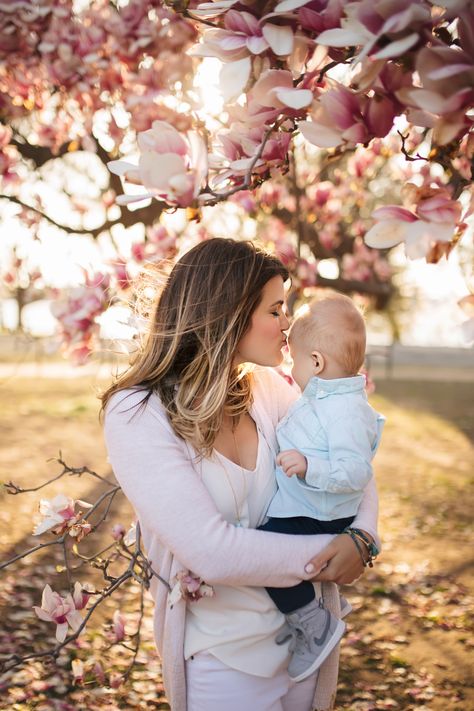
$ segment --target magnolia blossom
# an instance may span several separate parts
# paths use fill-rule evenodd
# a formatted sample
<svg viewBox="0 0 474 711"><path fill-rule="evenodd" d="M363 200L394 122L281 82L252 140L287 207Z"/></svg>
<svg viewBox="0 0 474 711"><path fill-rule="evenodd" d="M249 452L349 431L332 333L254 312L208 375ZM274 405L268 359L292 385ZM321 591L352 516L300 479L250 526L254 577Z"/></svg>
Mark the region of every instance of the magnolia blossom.
<svg viewBox="0 0 474 711"><path fill-rule="evenodd" d="M71 536L79 536L79 540L91 530L91 526L85 522L81 521L82 517L82 509L76 512L75 508L77 504L83 508L91 508L93 505L81 500L74 500L65 496L64 494L59 494L50 500L44 499L40 500L39 507L39 512L43 518L34 528L33 535L39 535L50 530L58 536L68 529ZM84 531L83 536L79 534L80 530Z"/></svg>
<svg viewBox="0 0 474 711"><path fill-rule="evenodd" d="M195 203L208 171L207 151L204 141L197 132L188 131L185 138L168 123L161 121L154 121L151 129L138 134L138 145L141 152L138 166L122 161L112 161L108 163L109 170L116 175L123 176L126 181L144 186L147 192L139 195L124 195L117 198L118 203L123 205L153 197L165 201L169 204L181 207L187 207Z"/></svg>
<svg viewBox="0 0 474 711"><path fill-rule="evenodd" d="M390 205L379 208L373 212L372 217L376 220L376 224L365 234L365 241L368 246L380 249L390 248L401 242L405 242L405 249L408 257L415 259L429 256L437 243L450 243L453 238L456 226L460 218L461 210L460 204L452 199L448 191L444 189L427 189L424 194L418 195L419 201L414 212L400 206ZM435 256L432 261L437 261Z"/></svg>
<svg viewBox="0 0 474 711"><path fill-rule="evenodd" d="M214 589L208 585L199 577L188 571L182 570L177 573L174 580L174 586L171 591L168 598L168 602L171 608L181 599L193 602L197 601L203 597L210 597L214 596Z"/></svg>
<svg viewBox="0 0 474 711"><path fill-rule="evenodd" d="M136 523L132 523L128 532L124 535L123 539L123 543L127 546L133 545L136 543L137 535Z"/></svg>
<svg viewBox="0 0 474 711"><path fill-rule="evenodd" d="M114 613L113 617L112 632L112 639L113 643L118 643L124 640L125 636L125 619L118 608Z"/></svg>
<svg viewBox="0 0 474 711"><path fill-rule="evenodd" d="M82 685L84 682L84 677L85 673L84 664L81 660L76 658L72 660L71 664L71 668L73 677L73 683L76 685Z"/></svg>
<svg viewBox="0 0 474 711"><path fill-rule="evenodd" d="M319 44L335 47L359 46L361 50L355 58L359 61L369 54L373 60L383 60L395 58L405 53L417 44L423 31L431 26L431 15L429 6L421 0L387 0L383 2L366 1L360 2L345 3L344 10L345 17L340 20L340 28L329 29L319 34L317 40ZM379 41L383 39L383 45Z"/></svg>
<svg viewBox="0 0 474 711"><path fill-rule="evenodd" d="M364 94L357 94L345 87L334 83L332 88L320 96L319 100L315 103L311 112L311 121L300 121L298 125L301 132L306 139L314 145L324 148L336 147L342 144L353 145L360 143L366 143L372 138L385 136L392 127L394 118L397 112L396 106L392 99L382 94L377 94L369 101Z"/></svg>
<svg viewBox="0 0 474 711"><path fill-rule="evenodd" d="M46 585L43 591L41 607L33 606L34 611L40 619L53 622L57 625L56 630L56 640L62 644L67 636L68 626L72 628L73 631L77 631L83 621L81 614L76 608L73 598L69 593L65 598L53 591L49 585Z"/></svg>

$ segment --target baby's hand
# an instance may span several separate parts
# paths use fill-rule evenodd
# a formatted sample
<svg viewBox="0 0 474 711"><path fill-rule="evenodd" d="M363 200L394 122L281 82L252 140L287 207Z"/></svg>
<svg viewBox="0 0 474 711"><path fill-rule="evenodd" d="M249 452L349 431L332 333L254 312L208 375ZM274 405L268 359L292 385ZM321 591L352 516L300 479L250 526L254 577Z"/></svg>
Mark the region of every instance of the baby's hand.
<svg viewBox="0 0 474 711"><path fill-rule="evenodd" d="M281 452L277 455L276 462L283 470L285 474L289 477L296 475L300 478L304 478L307 470L307 460L301 453L296 450L287 450Z"/></svg>

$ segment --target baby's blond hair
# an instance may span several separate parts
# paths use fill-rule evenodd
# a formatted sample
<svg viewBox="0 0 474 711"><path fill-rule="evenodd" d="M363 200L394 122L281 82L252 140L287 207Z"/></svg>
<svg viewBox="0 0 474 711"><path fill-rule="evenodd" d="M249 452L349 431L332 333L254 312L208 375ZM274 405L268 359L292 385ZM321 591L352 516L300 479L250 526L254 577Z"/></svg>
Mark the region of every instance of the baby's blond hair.
<svg viewBox="0 0 474 711"><path fill-rule="evenodd" d="M335 360L345 372L349 376L357 374L364 362L366 343L366 332L364 320L361 313L350 298L342 294L336 293L330 293L303 306L297 313L290 330L289 337L290 342L310 352L318 350L327 358Z"/></svg>

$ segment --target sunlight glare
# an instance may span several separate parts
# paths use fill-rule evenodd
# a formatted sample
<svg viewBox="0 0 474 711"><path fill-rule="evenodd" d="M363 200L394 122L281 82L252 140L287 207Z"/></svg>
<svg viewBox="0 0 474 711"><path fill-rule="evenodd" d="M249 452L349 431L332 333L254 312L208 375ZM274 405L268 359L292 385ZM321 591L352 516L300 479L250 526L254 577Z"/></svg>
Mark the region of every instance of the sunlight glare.
<svg viewBox="0 0 474 711"><path fill-rule="evenodd" d="M202 60L196 73L194 81L194 85L197 90L202 108L198 113L201 119L207 122L218 116L222 113L224 103L219 86L219 74L222 64L218 59L211 57L207 57Z"/></svg>

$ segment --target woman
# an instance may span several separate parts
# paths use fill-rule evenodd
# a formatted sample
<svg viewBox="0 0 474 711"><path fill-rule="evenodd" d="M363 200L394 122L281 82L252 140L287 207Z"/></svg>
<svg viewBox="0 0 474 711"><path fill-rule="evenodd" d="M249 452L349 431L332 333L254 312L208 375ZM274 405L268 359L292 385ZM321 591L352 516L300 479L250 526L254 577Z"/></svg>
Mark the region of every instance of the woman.
<svg viewBox="0 0 474 711"><path fill-rule="evenodd" d="M194 247L176 263L158 297L145 346L130 368L104 395L106 443L114 471L139 520L145 548L154 570L170 584L181 571L190 571L214 588L214 596L194 602L180 601L170 607L167 588L154 577L151 588L155 601L154 631L163 666L164 685L173 711L232 711L246 707L252 711L310 711L314 699L318 709L330 708L337 678L337 652L332 654L320 671L318 685L314 676L296 685L287 677L288 647L274 643L283 626L283 618L262 587L290 586L302 580L352 582L364 570L358 552L349 536L293 536L253 530L264 520L267 507L275 491L274 460L276 453L275 426L298 394L268 366L280 365L289 322L284 312L284 282L289 275L279 260L250 243L215 238ZM367 488L354 525L376 538L377 496L373 483ZM324 584L325 603L337 614L340 610L335 585Z"/></svg>

